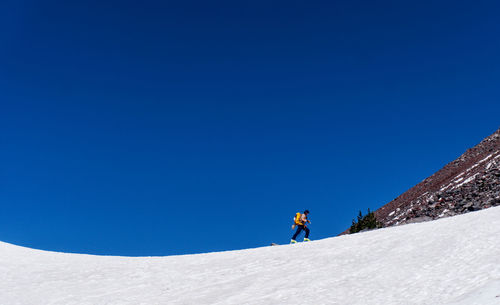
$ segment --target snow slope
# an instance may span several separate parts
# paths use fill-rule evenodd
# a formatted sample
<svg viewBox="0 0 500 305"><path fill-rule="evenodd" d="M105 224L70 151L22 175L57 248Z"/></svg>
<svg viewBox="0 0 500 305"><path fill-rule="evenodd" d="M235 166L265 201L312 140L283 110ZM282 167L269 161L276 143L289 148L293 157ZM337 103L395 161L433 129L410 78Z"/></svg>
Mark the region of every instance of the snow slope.
<svg viewBox="0 0 500 305"><path fill-rule="evenodd" d="M500 207L430 222L407 225L306 243L226 252L179 256L135 258L69 254L41 251L0 243L0 305L28 304L210 304L284 304L401 305L420 304L487 305L500 304Z"/></svg>

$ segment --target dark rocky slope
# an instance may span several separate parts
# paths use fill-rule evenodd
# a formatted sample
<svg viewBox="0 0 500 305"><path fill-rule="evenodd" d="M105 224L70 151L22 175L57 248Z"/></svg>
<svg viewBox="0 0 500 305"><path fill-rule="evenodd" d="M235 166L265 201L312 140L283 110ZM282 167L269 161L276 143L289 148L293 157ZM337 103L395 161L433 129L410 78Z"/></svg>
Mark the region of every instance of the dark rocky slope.
<svg viewBox="0 0 500 305"><path fill-rule="evenodd" d="M463 155L420 183L376 211L375 214L384 226L389 226L436 219L500 205L500 129L474 147L466 151Z"/></svg>

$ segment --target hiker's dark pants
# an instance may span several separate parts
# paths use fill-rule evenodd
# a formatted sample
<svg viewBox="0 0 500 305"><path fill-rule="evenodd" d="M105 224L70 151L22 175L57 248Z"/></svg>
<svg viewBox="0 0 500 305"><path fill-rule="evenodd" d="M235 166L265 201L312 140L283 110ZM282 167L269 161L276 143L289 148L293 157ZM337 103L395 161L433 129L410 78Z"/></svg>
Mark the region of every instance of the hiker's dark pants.
<svg viewBox="0 0 500 305"><path fill-rule="evenodd" d="M300 233L303 229L305 232L305 238L308 238L310 231L306 226L302 225L297 225L297 229L295 233L292 238L292 240L295 240L296 238Z"/></svg>

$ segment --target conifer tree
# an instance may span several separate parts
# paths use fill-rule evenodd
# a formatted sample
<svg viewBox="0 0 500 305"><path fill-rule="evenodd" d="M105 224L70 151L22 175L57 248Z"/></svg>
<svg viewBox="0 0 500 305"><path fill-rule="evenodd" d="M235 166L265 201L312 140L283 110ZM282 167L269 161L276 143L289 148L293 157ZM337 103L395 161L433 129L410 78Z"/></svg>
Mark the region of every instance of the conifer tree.
<svg viewBox="0 0 500 305"><path fill-rule="evenodd" d="M361 211L360 210L356 222L353 218L352 223L352 224L349 231L350 234L359 232L366 229L370 230L372 229L381 228L383 224L379 222L376 218L375 214L368 209L367 214L368 215L363 216Z"/></svg>

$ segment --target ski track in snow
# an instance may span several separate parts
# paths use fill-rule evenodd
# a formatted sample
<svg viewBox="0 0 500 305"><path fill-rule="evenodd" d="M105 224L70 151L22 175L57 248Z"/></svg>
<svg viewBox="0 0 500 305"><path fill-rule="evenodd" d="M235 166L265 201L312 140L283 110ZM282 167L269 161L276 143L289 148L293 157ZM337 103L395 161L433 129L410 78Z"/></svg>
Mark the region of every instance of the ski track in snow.
<svg viewBox="0 0 500 305"><path fill-rule="evenodd" d="M226 252L177 256L140 258L84 255L49 252L20 247L0 242L0 305L45 304L49 305L174 304L236 304L270 304L409 305L500 305L500 206L480 211L424 223L406 225L305 243Z"/></svg>

